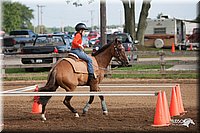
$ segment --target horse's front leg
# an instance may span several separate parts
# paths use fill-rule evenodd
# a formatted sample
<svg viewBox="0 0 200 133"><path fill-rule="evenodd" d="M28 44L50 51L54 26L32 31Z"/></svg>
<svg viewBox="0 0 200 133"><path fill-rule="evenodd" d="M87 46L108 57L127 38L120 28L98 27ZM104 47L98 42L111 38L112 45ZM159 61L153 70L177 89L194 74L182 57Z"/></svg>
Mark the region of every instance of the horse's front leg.
<svg viewBox="0 0 200 133"><path fill-rule="evenodd" d="M94 100L94 96L90 96L90 97L89 101L88 101L83 109L83 115L85 115L87 113L90 106Z"/></svg>
<svg viewBox="0 0 200 133"><path fill-rule="evenodd" d="M94 96L90 96L90 97L89 101L88 101L83 109L83 115L84 115L89 111L87 110L91 107L90 106L94 100ZM98 88L97 80L93 80L93 84L90 84L90 92L94 92L98 91L99 87Z"/></svg>
<svg viewBox="0 0 200 133"><path fill-rule="evenodd" d="M105 96L99 96L99 97L101 101L102 110L104 115L108 115L108 111L104 97Z"/></svg>
<svg viewBox="0 0 200 133"><path fill-rule="evenodd" d="M73 96L66 96L63 102L69 109L71 112L75 114L75 117L79 117L79 115L77 111L71 106L70 101L72 97Z"/></svg>

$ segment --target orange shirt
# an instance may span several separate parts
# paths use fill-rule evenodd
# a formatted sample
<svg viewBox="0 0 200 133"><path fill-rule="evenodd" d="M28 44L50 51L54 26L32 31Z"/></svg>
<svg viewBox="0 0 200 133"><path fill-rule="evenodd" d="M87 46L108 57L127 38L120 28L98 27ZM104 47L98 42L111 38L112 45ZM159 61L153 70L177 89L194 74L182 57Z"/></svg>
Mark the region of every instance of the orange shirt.
<svg viewBox="0 0 200 133"><path fill-rule="evenodd" d="M78 48L82 48L78 45L82 44L82 37L80 33L77 33L74 38L72 42L72 49Z"/></svg>

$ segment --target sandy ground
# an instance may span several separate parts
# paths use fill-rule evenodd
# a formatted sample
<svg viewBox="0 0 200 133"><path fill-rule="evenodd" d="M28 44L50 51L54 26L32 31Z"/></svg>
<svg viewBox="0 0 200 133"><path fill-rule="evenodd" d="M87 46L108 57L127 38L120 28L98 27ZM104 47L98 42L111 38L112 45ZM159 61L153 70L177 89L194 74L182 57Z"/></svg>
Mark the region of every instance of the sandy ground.
<svg viewBox="0 0 200 133"><path fill-rule="evenodd" d="M131 84L154 85L161 85L170 84L172 85L178 83L180 83L183 102L185 110L188 111L185 116L177 116L171 119L179 119L191 118L195 122L195 126L191 124L189 128L181 125L171 125L168 127L152 127L151 125L153 124L157 97L142 96L107 96L105 97L108 109L108 116L103 115L101 110L100 101L98 97L96 97L88 112L86 116L80 116L79 118L75 118L73 114L68 110L62 102L65 97L52 97L49 102L46 108L46 113L47 121L42 122L39 114L33 114L31 113L33 101L33 97L3 97L4 103L3 107L4 107L3 115L4 119L3 123L4 127L3 132L43 132L41 131L50 132L162 132L166 131L177 132L197 132L199 123L197 115L198 111L198 94L198 84L196 80L153 80L119 79L105 79L103 84ZM157 91L162 90L166 92L168 103L169 105L171 98L171 88L123 88L117 87L115 88L102 88L102 91L108 90L115 91L137 90L142 91ZM6 90L19 88L37 84L44 84L46 81L26 81L12 82L6 81L8 82L3 82L3 89ZM80 115L85 104L88 100L88 97L73 97L71 104L76 108ZM62 91L61 87L57 91ZM75 91L79 91L78 89Z"/></svg>

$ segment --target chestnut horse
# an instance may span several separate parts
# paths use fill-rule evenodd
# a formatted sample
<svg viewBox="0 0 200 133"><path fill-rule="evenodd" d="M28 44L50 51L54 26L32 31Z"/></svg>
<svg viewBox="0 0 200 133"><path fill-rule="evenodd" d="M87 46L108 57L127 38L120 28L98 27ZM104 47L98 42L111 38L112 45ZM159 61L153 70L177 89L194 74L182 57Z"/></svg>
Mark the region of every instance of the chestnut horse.
<svg viewBox="0 0 200 133"><path fill-rule="evenodd" d="M39 92L54 92L59 86L63 88L67 91L74 91L78 85L87 85L88 75L88 74L75 73L73 67L72 69L72 65L66 60L62 59L60 59L50 71L48 77L47 84L43 87L39 88ZM98 84L103 80L105 72L112 58L113 57L117 58L122 64L123 65L128 65L128 60L125 54L125 50L121 42L116 39L113 42L104 46L93 54L93 60L96 60L97 64L97 66L92 65L94 66L92 67L98 67L98 69L96 73L97 77L95 81L91 86L90 84L90 91L100 91ZM39 103L42 104L42 120L46 120L45 113L45 108L48 101L51 97L52 96L40 96L39 99ZM73 96L66 96L63 102L69 109L69 110L75 114L75 117L79 117L78 112L71 106L70 101L72 97ZM98 96L101 100L102 109L104 114L106 115L108 113L107 110L106 104L104 98L104 96ZM85 106L83 110L83 114L85 114L88 110L90 106L94 99L94 96L90 96L90 98L88 102Z"/></svg>

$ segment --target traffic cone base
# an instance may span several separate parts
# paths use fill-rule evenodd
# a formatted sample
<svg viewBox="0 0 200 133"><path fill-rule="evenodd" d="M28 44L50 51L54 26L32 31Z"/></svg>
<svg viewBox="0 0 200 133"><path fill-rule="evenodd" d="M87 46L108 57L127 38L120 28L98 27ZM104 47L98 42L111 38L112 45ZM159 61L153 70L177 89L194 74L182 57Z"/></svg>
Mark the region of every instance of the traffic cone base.
<svg viewBox="0 0 200 133"><path fill-rule="evenodd" d="M154 124L150 126L157 127L169 126L171 124L161 124L157 125Z"/></svg>
<svg viewBox="0 0 200 133"><path fill-rule="evenodd" d="M38 102L34 102L32 108L32 113L34 114L38 114L42 112L42 105L37 103Z"/></svg>
<svg viewBox="0 0 200 133"><path fill-rule="evenodd" d="M180 116L182 116L186 114L188 112L186 111L185 111L181 113L180 112Z"/></svg>

